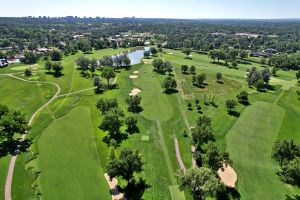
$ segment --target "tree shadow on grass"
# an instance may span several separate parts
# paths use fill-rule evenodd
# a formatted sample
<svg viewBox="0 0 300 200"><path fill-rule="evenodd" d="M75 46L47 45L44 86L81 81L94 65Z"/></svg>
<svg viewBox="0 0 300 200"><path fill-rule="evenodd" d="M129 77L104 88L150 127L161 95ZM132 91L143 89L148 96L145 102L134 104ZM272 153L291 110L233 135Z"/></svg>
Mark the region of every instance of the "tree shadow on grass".
<svg viewBox="0 0 300 200"><path fill-rule="evenodd" d="M106 135L103 139L102 141L109 146L110 146L112 140L115 140L118 145L118 146L124 141L128 139L128 135L125 133L119 133L114 136L112 138L110 135Z"/></svg>
<svg viewBox="0 0 300 200"><path fill-rule="evenodd" d="M291 196L287 195L286 196L285 200L300 200L300 195Z"/></svg>
<svg viewBox="0 0 300 200"><path fill-rule="evenodd" d="M240 113L236 111L230 110L232 111L228 110L228 114L235 117L240 117Z"/></svg>
<svg viewBox="0 0 300 200"><path fill-rule="evenodd" d="M23 141L16 140L10 141L4 141L1 143L0 144L0 158L9 155L15 155L20 154L27 151L29 147L30 147L32 143L32 139L26 139Z"/></svg>
<svg viewBox="0 0 300 200"><path fill-rule="evenodd" d="M250 102L246 101L239 101L239 103L245 106L250 106L252 104Z"/></svg>
<svg viewBox="0 0 300 200"><path fill-rule="evenodd" d="M152 186L151 185L146 183L146 182L143 178L139 178L139 180L138 181L134 180L130 181L125 188L120 188L120 192L122 192L125 196L127 199L134 200L141 200L146 189L148 189Z"/></svg>
<svg viewBox="0 0 300 200"><path fill-rule="evenodd" d="M179 92L177 89L168 89L170 90L166 90L164 93L168 95L170 95L175 94Z"/></svg>
<svg viewBox="0 0 300 200"><path fill-rule="evenodd" d="M217 200L226 200L235 199L237 200L241 198L241 196L239 192L234 188L227 187L222 191L220 191L217 195Z"/></svg>

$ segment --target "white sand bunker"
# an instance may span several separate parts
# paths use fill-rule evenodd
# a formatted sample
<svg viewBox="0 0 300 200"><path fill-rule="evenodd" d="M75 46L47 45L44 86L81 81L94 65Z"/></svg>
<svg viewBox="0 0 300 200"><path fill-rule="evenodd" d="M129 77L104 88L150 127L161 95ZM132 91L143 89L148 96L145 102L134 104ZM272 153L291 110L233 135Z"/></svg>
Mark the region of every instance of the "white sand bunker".
<svg viewBox="0 0 300 200"><path fill-rule="evenodd" d="M134 71L132 75L128 76L132 79L134 79L138 78L139 71Z"/></svg>
<svg viewBox="0 0 300 200"><path fill-rule="evenodd" d="M141 92L143 91L137 88L134 88L134 90L133 88L129 94L131 96L136 96Z"/></svg>
<svg viewBox="0 0 300 200"><path fill-rule="evenodd" d="M170 52L170 53L167 54L172 55L174 54Z"/></svg>
<svg viewBox="0 0 300 200"><path fill-rule="evenodd" d="M224 165L222 169L221 167L218 171L218 174L221 179L222 182L228 187L234 188L237 180L237 175L233 168L229 165Z"/></svg>

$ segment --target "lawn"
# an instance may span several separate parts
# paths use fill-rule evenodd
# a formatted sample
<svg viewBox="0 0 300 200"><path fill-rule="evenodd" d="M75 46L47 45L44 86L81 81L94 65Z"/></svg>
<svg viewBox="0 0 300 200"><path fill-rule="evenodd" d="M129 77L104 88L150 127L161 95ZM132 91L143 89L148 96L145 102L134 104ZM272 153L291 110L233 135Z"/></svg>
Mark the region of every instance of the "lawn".
<svg viewBox="0 0 300 200"><path fill-rule="evenodd" d="M273 146L277 138L284 117L285 111L280 107L273 104L262 102L256 102L245 110L245 111L232 128L227 135L227 148L231 157L234 162L233 166L238 175L238 191L240 192L242 199L262 199L267 200L280 199L284 199L286 191L285 190L284 185L276 174L276 167L272 161L271 155Z"/></svg>
<svg viewBox="0 0 300 200"><path fill-rule="evenodd" d="M41 192L44 199L73 199L107 199L111 198L109 192L107 184L102 177L103 175L94 137L93 125L90 116L90 110L86 107L78 107L70 111L67 115L56 120L45 130L39 140L39 148L40 154L38 160L38 164L41 171L39 179Z"/></svg>

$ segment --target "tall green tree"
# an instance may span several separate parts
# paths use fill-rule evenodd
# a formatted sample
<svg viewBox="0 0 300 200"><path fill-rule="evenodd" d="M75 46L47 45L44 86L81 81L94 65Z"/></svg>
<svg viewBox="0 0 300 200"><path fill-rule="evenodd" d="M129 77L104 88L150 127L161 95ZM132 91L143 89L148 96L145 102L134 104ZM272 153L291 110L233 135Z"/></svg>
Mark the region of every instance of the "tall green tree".
<svg viewBox="0 0 300 200"><path fill-rule="evenodd" d="M111 67L104 67L102 71L101 77L106 79L107 81L107 86L110 87L110 79L115 78L116 76L114 69Z"/></svg>

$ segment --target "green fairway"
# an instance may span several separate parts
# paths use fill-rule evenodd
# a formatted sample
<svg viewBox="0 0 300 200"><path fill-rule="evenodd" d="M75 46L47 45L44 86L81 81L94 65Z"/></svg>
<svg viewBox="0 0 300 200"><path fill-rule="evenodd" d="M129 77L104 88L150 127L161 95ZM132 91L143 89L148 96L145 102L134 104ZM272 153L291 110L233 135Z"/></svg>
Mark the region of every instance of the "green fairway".
<svg viewBox="0 0 300 200"><path fill-rule="evenodd" d="M171 196L172 200L185 200L185 197L184 192L180 191L178 187L178 185L173 185L175 186L169 186Z"/></svg>
<svg viewBox="0 0 300 200"><path fill-rule="evenodd" d="M4 188L7 174L9 165L9 162L11 157L9 156L5 157L0 159L0 178L1 176L0 181L0 200L4 200Z"/></svg>
<svg viewBox="0 0 300 200"><path fill-rule="evenodd" d="M283 109L278 106L269 103L259 102L255 102L252 106L248 107L229 132L226 138L227 140L227 148L234 163L233 167L236 171L238 175L238 191L240 192L242 199L252 200L255 199L262 199L266 200L283 199L285 198L285 190L284 185L276 174L276 170L271 158L272 149L277 137L285 113Z"/></svg>
<svg viewBox="0 0 300 200"><path fill-rule="evenodd" d="M90 116L89 108L85 107L77 107L65 116L54 121L43 133L39 141L39 145L40 155L38 161L39 168L41 171L40 179L39 179L41 191L44 199L73 199L107 199L111 198L109 192L108 186L103 177L103 173L98 155L94 138L93 127Z"/></svg>
<svg viewBox="0 0 300 200"><path fill-rule="evenodd" d="M171 118L173 114L173 109L168 100L166 95L163 92L163 90L161 86L161 82L157 79L158 74L154 73L153 74L153 69L152 65L143 65L140 69L139 75L137 79L132 82L143 90L142 91L140 95L143 98L142 105L145 109L143 110L142 115L146 117L146 118L154 121L158 120L161 121L165 121Z"/></svg>

